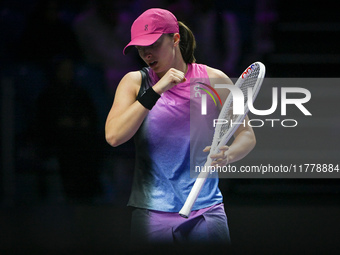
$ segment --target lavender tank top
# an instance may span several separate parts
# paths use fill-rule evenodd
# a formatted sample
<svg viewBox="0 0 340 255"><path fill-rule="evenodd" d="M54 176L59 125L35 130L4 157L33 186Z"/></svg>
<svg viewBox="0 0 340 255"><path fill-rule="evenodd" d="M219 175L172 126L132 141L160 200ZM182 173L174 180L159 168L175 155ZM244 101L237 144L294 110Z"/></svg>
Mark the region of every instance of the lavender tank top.
<svg viewBox="0 0 340 255"><path fill-rule="evenodd" d="M141 126L135 135L136 157L136 162L131 194L127 205L135 207L167 212L178 212L183 205L195 181L192 174L196 166L203 166L207 157L207 153L202 152L205 146L211 145L212 139L212 119L218 117L218 112L212 100L207 100L209 112L208 117L200 115L201 101L193 87L195 80L204 81L209 84L209 79L205 65L197 64L189 64L186 75L187 81L179 84L162 94L160 98L144 120ZM222 202L222 195L218 187L218 178L208 178L192 210L205 208ZM150 67L141 69L143 79L139 95L160 80Z"/></svg>

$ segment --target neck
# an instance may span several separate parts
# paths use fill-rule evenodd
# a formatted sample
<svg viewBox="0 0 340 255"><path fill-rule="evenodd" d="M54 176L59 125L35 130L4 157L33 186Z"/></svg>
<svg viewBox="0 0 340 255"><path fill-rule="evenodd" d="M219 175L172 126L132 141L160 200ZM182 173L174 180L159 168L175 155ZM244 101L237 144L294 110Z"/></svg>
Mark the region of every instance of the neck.
<svg viewBox="0 0 340 255"><path fill-rule="evenodd" d="M170 68L174 68L178 70L183 72L185 75L188 69L188 66L183 59L183 58L180 52L179 48L177 48L176 51L176 57L175 57L173 62L170 66L169 69L163 72L157 73L157 76L161 79Z"/></svg>
<svg viewBox="0 0 340 255"><path fill-rule="evenodd" d="M170 68L174 68L178 70L183 72L185 75L188 69L188 65L183 61L179 63L177 63L175 64L170 67L167 71L159 73L157 73L157 76L160 78L162 78L165 74Z"/></svg>
<svg viewBox="0 0 340 255"><path fill-rule="evenodd" d="M177 64L175 68L174 66L174 68L181 71L185 74L186 74L188 67L188 65L183 61L179 61L181 62Z"/></svg>

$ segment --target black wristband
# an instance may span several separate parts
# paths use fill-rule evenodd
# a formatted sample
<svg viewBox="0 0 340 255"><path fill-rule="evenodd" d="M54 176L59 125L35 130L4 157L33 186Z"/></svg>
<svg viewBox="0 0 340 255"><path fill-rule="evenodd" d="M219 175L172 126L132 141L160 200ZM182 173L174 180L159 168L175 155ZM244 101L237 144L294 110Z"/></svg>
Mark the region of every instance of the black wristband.
<svg viewBox="0 0 340 255"><path fill-rule="evenodd" d="M137 99L144 107L150 110L152 109L152 108L156 103L160 97L160 95L154 91L152 87L150 87L138 98Z"/></svg>

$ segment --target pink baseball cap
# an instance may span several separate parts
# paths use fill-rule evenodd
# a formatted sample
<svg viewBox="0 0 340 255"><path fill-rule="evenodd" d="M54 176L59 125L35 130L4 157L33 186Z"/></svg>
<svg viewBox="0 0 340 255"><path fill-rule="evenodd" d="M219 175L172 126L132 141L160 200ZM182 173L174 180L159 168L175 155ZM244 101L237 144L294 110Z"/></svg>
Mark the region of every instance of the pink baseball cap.
<svg viewBox="0 0 340 255"><path fill-rule="evenodd" d="M132 25L131 30L131 40L129 44L125 47L123 51L124 55L127 53L127 49L131 46L149 46L156 42L160 38L162 34L169 33L179 33L179 28L177 18L170 12L168 10L156 8L151 8L153 9L149 9L143 13L136 19Z"/></svg>

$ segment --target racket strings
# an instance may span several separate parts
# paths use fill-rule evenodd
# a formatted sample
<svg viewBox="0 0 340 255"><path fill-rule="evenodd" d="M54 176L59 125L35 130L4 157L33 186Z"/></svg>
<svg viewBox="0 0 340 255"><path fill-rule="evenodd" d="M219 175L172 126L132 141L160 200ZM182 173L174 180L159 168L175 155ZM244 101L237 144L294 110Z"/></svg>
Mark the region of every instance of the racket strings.
<svg viewBox="0 0 340 255"><path fill-rule="evenodd" d="M220 115L224 116L223 119L223 123L221 124L216 124L218 125L216 130L215 135L217 135L218 143L219 143L221 139L229 130L232 126L234 124L235 124L241 120L238 120L244 116L242 115L237 115L233 114L233 100L228 100L230 101L226 102L226 107L222 107L226 110ZM255 68L252 71L244 80L240 87L239 87L241 90L244 96L244 102L245 106L247 106L248 100L248 88L254 88L255 85L259 76L260 70L260 66L256 64Z"/></svg>
<svg viewBox="0 0 340 255"><path fill-rule="evenodd" d="M244 96L244 100L245 104L246 105L248 101L248 88L254 88L255 85L258 79L259 74L260 70L259 66L257 65L255 69L253 69L253 70L245 80L241 86L240 88Z"/></svg>

